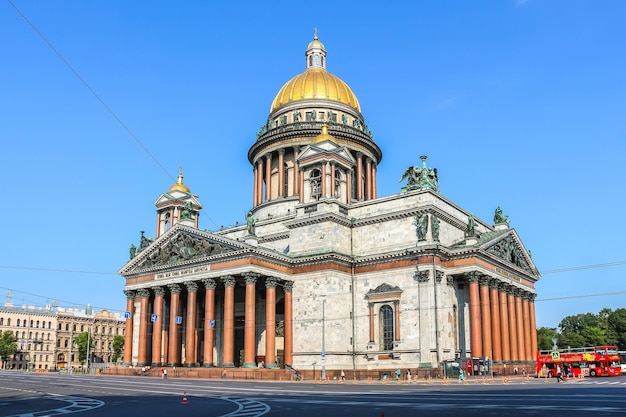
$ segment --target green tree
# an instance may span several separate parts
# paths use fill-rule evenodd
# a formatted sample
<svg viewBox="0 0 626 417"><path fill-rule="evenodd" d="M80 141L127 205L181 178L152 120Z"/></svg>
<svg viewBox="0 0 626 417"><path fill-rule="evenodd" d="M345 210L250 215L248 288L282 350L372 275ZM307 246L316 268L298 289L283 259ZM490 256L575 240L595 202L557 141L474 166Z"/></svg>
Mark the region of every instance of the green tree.
<svg viewBox="0 0 626 417"><path fill-rule="evenodd" d="M552 339L558 339L558 334L556 328L540 327L542 328L537 329L537 335L538 349L543 350L550 350L553 348L553 344Z"/></svg>
<svg viewBox="0 0 626 417"><path fill-rule="evenodd" d="M611 312L607 319L609 328L614 335L615 333L615 343L620 350L626 350L626 308L620 308Z"/></svg>
<svg viewBox="0 0 626 417"><path fill-rule="evenodd" d="M9 331L0 332L0 359L2 362L2 368L4 368L7 362L17 351L17 339L13 332Z"/></svg>
<svg viewBox="0 0 626 417"><path fill-rule="evenodd" d="M559 327L560 332L558 344L559 348L576 347L593 346L596 341L601 340L599 333L595 330L590 330L590 328L597 328L603 333L600 327L600 321L597 315L590 313L585 313L572 316L567 316L560 322Z"/></svg>
<svg viewBox="0 0 626 417"><path fill-rule="evenodd" d="M119 335L114 337L112 342L113 352L112 360L113 362L117 362L119 358L123 353L124 347L124 337Z"/></svg>
<svg viewBox="0 0 626 417"><path fill-rule="evenodd" d="M90 332L84 332L74 337L74 343L78 350L78 357L80 364L84 364L87 357L87 349L93 347L93 341Z"/></svg>

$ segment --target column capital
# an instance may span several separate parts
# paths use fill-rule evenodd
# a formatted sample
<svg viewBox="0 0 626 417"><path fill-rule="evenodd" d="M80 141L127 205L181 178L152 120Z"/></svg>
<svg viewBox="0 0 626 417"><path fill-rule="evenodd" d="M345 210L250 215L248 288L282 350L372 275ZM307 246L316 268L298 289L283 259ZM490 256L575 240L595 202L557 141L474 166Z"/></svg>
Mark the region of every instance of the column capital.
<svg viewBox="0 0 626 417"><path fill-rule="evenodd" d="M500 281L496 278L491 278L488 285L490 289L495 289L496 291L499 287Z"/></svg>
<svg viewBox="0 0 626 417"><path fill-rule="evenodd" d="M276 277L273 277L269 276L267 277L266 278L266 288L276 288L278 281Z"/></svg>
<svg viewBox="0 0 626 417"><path fill-rule="evenodd" d="M435 278L437 283L441 283L442 279L443 279L444 273L443 271L436 270L435 273Z"/></svg>
<svg viewBox="0 0 626 417"><path fill-rule="evenodd" d="M469 271L471 272L467 272L464 274L467 279L470 283L478 283L480 278L482 275L482 274L476 271Z"/></svg>
<svg viewBox="0 0 626 417"><path fill-rule="evenodd" d="M247 285L255 285L257 281L260 276L260 274L252 272L247 272L242 274L243 278L244 277L246 284Z"/></svg>
<svg viewBox="0 0 626 417"><path fill-rule="evenodd" d="M161 286L156 286L151 288L155 294L155 295L159 297L163 297L165 294L165 288Z"/></svg>
<svg viewBox="0 0 626 417"><path fill-rule="evenodd" d="M132 290L125 290L123 291L128 300L136 298L135 297L136 291Z"/></svg>
<svg viewBox="0 0 626 417"><path fill-rule="evenodd" d="M215 279L211 278L206 278L201 280L204 285L206 290L215 290L217 284L216 283Z"/></svg>
<svg viewBox="0 0 626 417"><path fill-rule="evenodd" d="M290 293L293 291L293 287L294 281L284 281L283 286L285 294L286 293Z"/></svg>
<svg viewBox="0 0 626 417"><path fill-rule="evenodd" d="M169 289L171 294L179 295L181 293L182 289L180 285L178 284L168 284L168 289Z"/></svg>
<svg viewBox="0 0 626 417"><path fill-rule="evenodd" d="M226 288L227 287L234 287L236 282L235 277L231 275L225 275L227 276L222 276L221 278Z"/></svg>
<svg viewBox="0 0 626 417"><path fill-rule="evenodd" d="M498 281L498 289L501 293L502 292L506 293L508 289L509 285L509 284L503 281Z"/></svg>
<svg viewBox="0 0 626 417"><path fill-rule="evenodd" d="M492 279L491 276L483 274L482 273L479 279L479 284L482 286L489 286L491 279Z"/></svg>
<svg viewBox="0 0 626 417"><path fill-rule="evenodd" d="M150 292L148 288L141 288L137 290L136 295L139 298L149 298L150 294Z"/></svg>
<svg viewBox="0 0 626 417"><path fill-rule="evenodd" d="M429 271L416 271L413 277L415 281L420 282L428 282L429 280Z"/></svg>
<svg viewBox="0 0 626 417"><path fill-rule="evenodd" d="M514 296L516 295L516 287L512 285L509 284L506 290L507 294L507 295Z"/></svg>
<svg viewBox="0 0 626 417"><path fill-rule="evenodd" d="M198 286L197 282L193 281L188 281L190 282L186 282L183 284L187 287L187 291L190 293L196 293L198 290Z"/></svg>
<svg viewBox="0 0 626 417"><path fill-rule="evenodd" d="M280 148L278 151L279 155L282 155L280 154L284 155L285 151L285 150L284 148Z"/></svg>
<svg viewBox="0 0 626 417"><path fill-rule="evenodd" d="M447 275L446 277L446 281L447 285L452 286L454 285L454 276L452 275Z"/></svg>

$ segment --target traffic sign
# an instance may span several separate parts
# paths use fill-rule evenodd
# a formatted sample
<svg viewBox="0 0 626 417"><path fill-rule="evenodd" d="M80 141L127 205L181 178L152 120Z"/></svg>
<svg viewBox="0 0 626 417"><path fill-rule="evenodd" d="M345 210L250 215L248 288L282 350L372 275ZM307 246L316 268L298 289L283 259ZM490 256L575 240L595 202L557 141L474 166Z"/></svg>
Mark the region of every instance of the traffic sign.
<svg viewBox="0 0 626 417"><path fill-rule="evenodd" d="M158 319L158 315L156 314L152 314L151 316L151 320L152 322L156 322Z"/></svg>
<svg viewBox="0 0 626 417"><path fill-rule="evenodd" d="M178 324L182 324L183 319L182 316L176 316L175 319L175 323Z"/></svg>
<svg viewBox="0 0 626 417"><path fill-rule="evenodd" d="M321 355L321 361L324 362L325 362L326 358L325 352L322 352Z"/></svg>
<svg viewBox="0 0 626 417"><path fill-rule="evenodd" d="M555 351L551 352L552 359L555 361L559 361L560 359L560 352L558 351Z"/></svg>
<svg viewBox="0 0 626 417"><path fill-rule="evenodd" d="M127 311L124 314L124 318L127 319L129 319L131 315L131 313Z"/></svg>

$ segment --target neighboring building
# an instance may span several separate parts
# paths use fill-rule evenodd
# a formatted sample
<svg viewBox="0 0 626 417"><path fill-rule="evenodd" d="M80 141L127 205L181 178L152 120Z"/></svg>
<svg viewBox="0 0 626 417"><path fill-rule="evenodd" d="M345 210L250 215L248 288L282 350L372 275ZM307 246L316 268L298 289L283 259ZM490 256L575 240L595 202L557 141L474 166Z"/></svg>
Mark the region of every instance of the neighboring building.
<svg viewBox="0 0 626 417"><path fill-rule="evenodd" d="M0 332L10 331L14 333L17 339L17 353L4 365L8 369L49 370L54 369L55 347L57 320L56 314L48 307L44 308L31 306L14 307L11 303L6 303L0 310Z"/></svg>
<svg viewBox="0 0 626 417"><path fill-rule="evenodd" d="M536 350L534 286L540 276L516 231L509 228L508 220L498 208L492 224L474 216L442 195L437 170L427 167L425 156L413 167L391 167L407 180L407 186L394 195L377 197L376 176L383 155L364 119L356 96L345 82L326 71L326 49L316 36L306 50L306 70L286 83L273 100L268 117L247 155L253 169L252 206L244 225L212 232L197 228L201 203L183 182L182 171L174 185L156 200L156 240L142 235L139 247L131 246L131 259L119 272L126 278L127 314L124 363L139 365L254 367L261 361L269 368L286 364L300 370L320 369L385 370L400 368L434 367L446 360L488 356L497 367L533 361Z"/></svg>
<svg viewBox="0 0 626 417"><path fill-rule="evenodd" d="M106 309L95 314L92 308L88 307L84 309L59 309L58 314L57 349L57 369L68 369L68 359L71 357L71 367L76 370L83 370L86 364L79 361L78 350L74 342L74 338L82 333L87 332L91 334L91 344L89 349L90 365L96 366L101 363L108 363L112 361L113 352L112 343L115 336L124 336L125 322L118 314L112 314Z"/></svg>

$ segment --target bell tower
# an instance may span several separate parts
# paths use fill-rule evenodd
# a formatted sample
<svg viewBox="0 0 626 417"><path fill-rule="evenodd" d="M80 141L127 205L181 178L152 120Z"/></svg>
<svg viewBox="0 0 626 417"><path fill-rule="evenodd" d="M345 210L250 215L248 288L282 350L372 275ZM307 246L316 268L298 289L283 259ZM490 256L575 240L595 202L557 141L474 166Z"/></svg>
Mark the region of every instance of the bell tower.
<svg viewBox="0 0 626 417"><path fill-rule="evenodd" d="M178 177L177 182L169 188L167 192L160 195L155 204L157 210L156 229L155 237L158 238L176 224L182 222L188 225L198 228L199 224L198 222L199 212L202 208L202 206L198 199L183 182L182 168L181 166Z"/></svg>

